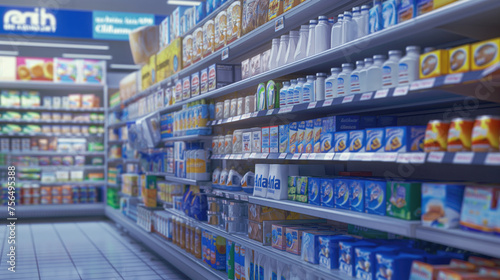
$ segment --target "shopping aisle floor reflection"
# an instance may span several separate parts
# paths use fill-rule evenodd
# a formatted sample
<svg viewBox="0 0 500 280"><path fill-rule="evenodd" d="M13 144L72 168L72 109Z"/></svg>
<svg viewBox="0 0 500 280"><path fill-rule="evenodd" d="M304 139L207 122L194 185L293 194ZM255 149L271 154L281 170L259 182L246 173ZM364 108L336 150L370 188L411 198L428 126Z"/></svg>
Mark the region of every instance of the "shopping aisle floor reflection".
<svg viewBox="0 0 500 280"><path fill-rule="evenodd" d="M110 222L104 221L80 222L59 222L23 224L21 220L16 227L15 245L8 245L8 231L6 226L0 227L0 239L2 239L0 261L0 279L16 280L21 279L32 280L36 279L67 280L119 279L126 280L159 280L166 279L173 280L190 279L170 264L160 260L129 237L120 233ZM16 262L15 273L8 271L9 265L7 261L10 246L16 246Z"/></svg>

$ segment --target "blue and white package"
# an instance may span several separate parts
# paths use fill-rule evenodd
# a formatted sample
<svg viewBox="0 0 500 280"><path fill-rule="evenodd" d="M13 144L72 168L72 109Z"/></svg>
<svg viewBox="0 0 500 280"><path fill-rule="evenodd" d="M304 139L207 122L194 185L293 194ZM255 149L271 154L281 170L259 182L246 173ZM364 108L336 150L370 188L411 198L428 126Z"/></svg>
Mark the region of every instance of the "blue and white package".
<svg viewBox="0 0 500 280"><path fill-rule="evenodd" d="M365 212L371 214L375 214L383 216L387 215L386 214L386 182L382 180L376 180L370 179L372 180L365 180Z"/></svg>
<svg viewBox="0 0 500 280"><path fill-rule="evenodd" d="M268 183L269 172L270 166L269 164L256 164L255 167L255 182L253 195L256 196L262 197L266 197L267 193Z"/></svg>
<svg viewBox="0 0 500 280"><path fill-rule="evenodd" d="M355 239L351 236L343 235L339 235L335 236L320 236L319 239L320 248L319 255L319 265L328 269L338 269L339 265L339 241L352 241Z"/></svg>
<svg viewBox="0 0 500 280"><path fill-rule="evenodd" d="M383 28L384 29L389 28L387 27L393 26L397 24L397 17L398 9L399 5L398 0L387 0L383 2L382 7Z"/></svg>
<svg viewBox="0 0 500 280"><path fill-rule="evenodd" d="M355 256L356 260L354 276L358 279L375 280L377 264L376 254L379 253L392 254L397 255L400 250L400 248L396 246L381 246L377 247L359 247L355 249Z"/></svg>
<svg viewBox="0 0 500 280"><path fill-rule="evenodd" d="M203 20L206 16L206 2L201 2L197 7L196 5L195 12L195 23L197 24Z"/></svg>
<svg viewBox="0 0 500 280"><path fill-rule="evenodd" d="M308 181L308 196L309 204L317 205L321 205L321 197L320 192L321 184L321 180L320 178L316 178L310 177Z"/></svg>
<svg viewBox="0 0 500 280"><path fill-rule="evenodd" d="M365 130L366 134L366 139L365 152L383 152L385 147L385 128L369 128Z"/></svg>
<svg viewBox="0 0 500 280"><path fill-rule="evenodd" d="M349 131L349 152L365 152L365 142L366 137L365 134L365 130L351 130L353 131Z"/></svg>
<svg viewBox="0 0 500 280"><path fill-rule="evenodd" d="M411 266L414 260L425 261L424 256L409 254L403 254L395 255L388 253L377 253L376 256L377 261L376 278L378 280L401 279L408 279L411 271ZM390 274L386 273L390 270Z"/></svg>
<svg viewBox="0 0 500 280"><path fill-rule="evenodd" d="M334 236L338 233L334 231L305 231L302 233L301 254L301 259L306 262L314 264L319 264L319 259L320 246L319 237L322 236Z"/></svg>
<svg viewBox="0 0 500 280"><path fill-rule="evenodd" d="M371 34L375 32L379 31L383 29L382 11L382 7L381 0L376 0L374 1L374 5L369 11L369 33Z"/></svg>
<svg viewBox="0 0 500 280"><path fill-rule="evenodd" d="M349 210L350 208L349 200L350 194L350 189L349 185L351 180L342 178L336 178L335 180L334 178L335 194L335 202L336 208L346 209Z"/></svg>
<svg viewBox="0 0 500 280"><path fill-rule="evenodd" d="M351 179L349 187L350 187L350 195L349 199L350 203L350 210L360 212L364 212L365 203L364 200L364 194L365 184L364 180L355 179Z"/></svg>
<svg viewBox="0 0 500 280"><path fill-rule="evenodd" d="M416 17L417 15L417 0L401 0L401 2L398 8L398 17L397 19L398 23L404 22L405 21Z"/></svg>
<svg viewBox="0 0 500 280"><path fill-rule="evenodd" d="M321 196L321 206L329 207L334 208L335 206L335 202L334 198L335 196L334 179L321 179L321 186L320 190Z"/></svg>
<svg viewBox="0 0 500 280"><path fill-rule="evenodd" d="M424 183L422 186L422 224L426 226L442 228L455 228L459 225L462 202L465 187L462 185L448 184Z"/></svg>
<svg viewBox="0 0 500 280"><path fill-rule="evenodd" d="M354 276L354 265L356 262L355 256L356 258L355 252L356 248L376 247L376 244L371 242L365 241L340 241L339 244L340 249L339 256L339 270L344 273L352 277ZM393 278L396 279L408 279L406 278Z"/></svg>

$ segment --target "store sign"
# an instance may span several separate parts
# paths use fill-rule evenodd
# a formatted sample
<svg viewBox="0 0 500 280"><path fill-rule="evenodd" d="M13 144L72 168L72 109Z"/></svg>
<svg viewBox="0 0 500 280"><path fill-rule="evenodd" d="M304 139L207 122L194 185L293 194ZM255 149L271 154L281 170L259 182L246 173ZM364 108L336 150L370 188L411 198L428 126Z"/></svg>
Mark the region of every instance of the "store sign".
<svg viewBox="0 0 500 280"><path fill-rule="evenodd" d="M130 32L139 27L154 25L155 23L155 16L151 14L145 14L125 13L117 12L95 11L93 14L93 39L100 39L123 40L128 40L128 36Z"/></svg>

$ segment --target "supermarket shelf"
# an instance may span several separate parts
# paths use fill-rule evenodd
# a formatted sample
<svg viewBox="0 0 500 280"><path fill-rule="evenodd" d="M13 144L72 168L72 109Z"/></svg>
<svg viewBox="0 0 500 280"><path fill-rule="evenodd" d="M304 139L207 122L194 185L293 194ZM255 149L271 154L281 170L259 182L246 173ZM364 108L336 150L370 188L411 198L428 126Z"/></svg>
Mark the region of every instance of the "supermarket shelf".
<svg viewBox="0 0 500 280"><path fill-rule="evenodd" d="M180 136L167 138L161 140L162 142L166 142L185 141L196 141L211 140L212 138L212 136L200 135L188 135L184 136Z"/></svg>
<svg viewBox="0 0 500 280"><path fill-rule="evenodd" d="M349 280L354 278L347 276L336 270L329 270L323 269L318 265L310 264L301 260L301 257L296 255L275 249L270 246L264 246L258 242L250 239L246 236L238 234L231 234L215 226L193 219L174 209L165 209L165 211L173 215L175 215L191 222L204 229L230 240L257 251L265 254L273 259L283 261L290 265L297 266L315 274L316 276L328 279Z"/></svg>
<svg viewBox="0 0 500 280"><path fill-rule="evenodd" d="M106 183L107 186L113 188L120 188L120 185L119 184L115 184L111 183L107 182L109 183Z"/></svg>
<svg viewBox="0 0 500 280"><path fill-rule="evenodd" d="M309 204L285 200L273 200L265 198L250 196L248 201L251 203L267 206L313 216L365 227L410 237L415 236L415 229L422 222L418 221L407 221L395 218L375 215L346 210L316 206Z"/></svg>
<svg viewBox="0 0 500 280"><path fill-rule="evenodd" d="M1 121L0 119L0 123L15 124L67 124L80 125L84 124L93 125L91 124L99 125L103 125L105 121L67 121L61 120L57 121L53 120L33 120L15 119L5 120L7 119L2 119Z"/></svg>
<svg viewBox="0 0 500 280"><path fill-rule="evenodd" d="M120 196L130 198L139 199L140 197L129 195L131 194L127 194L120 191L119 194Z"/></svg>
<svg viewBox="0 0 500 280"><path fill-rule="evenodd" d="M103 133L92 134L72 133L2 133L4 134L0 134L0 136L15 137L87 137L104 137Z"/></svg>
<svg viewBox="0 0 500 280"><path fill-rule="evenodd" d="M118 122L110 124L107 125L108 128L116 128L127 125L127 123L130 121L120 121L122 122Z"/></svg>
<svg viewBox="0 0 500 280"><path fill-rule="evenodd" d="M249 196L251 196L252 195L242 191L238 192L230 191L225 190L217 189L212 186L213 190L212 188L211 193L215 195L220 197L224 197L228 199L232 199L244 201L249 201Z"/></svg>
<svg viewBox="0 0 500 280"><path fill-rule="evenodd" d="M168 175L162 174L165 175L165 180L182 184L193 185L202 186L211 185L211 182L209 181L202 181L190 179L182 178L175 177L171 175ZM161 176L163 175L159 175L157 176Z"/></svg>
<svg viewBox="0 0 500 280"><path fill-rule="evenodd" d="M73 166L16 166L16 170L22 172L26 172L22 170L30 170L37 169L45 171L64 171L69 170L67 171L76 170L96 170L103 169L107 168L103 165L95 165L77 166L71 165Z"/></svg>
<svg viewBox="0 0 500 280"><path fill-rule="evenodd" d="M496 152L485 153L465 152L435 152L425 153L421 152L407 153L346 153L297 153L293 154L289 153L254 153L236 154L212 155L210 159L223 160L247 160L251 159L256 160L282 161L289 160L314 161L358 162L356 161L367 162L404 163L419 164L446 164L467 165L500 166L500 153Z"/></svg>
<svg viewBox="0 0 500 280"><path fill-rule="evenodd" d="M19 180L18 179L17 184L38 184L42 186L61 186L65 185L90 186L104 186L107 184L103 181L77 181L57 182L42 182L38 180Z"/></svg>
<svg viewBox="0 0 500 280"><path fill-rule="evenodd" d="M90 204L64 204L56 205L52 204L46 205L19 205L15 207L15 218L49 218L72 217L86 217L103 216L105 212L105 203L92 203ZM7 210L7 206L2 206L4 211L0 212L0 218L7 218L8 211Z"/></svg>
<svg viewBox="0 0 500 280"><path fill-rule="evenodd" d="M169 208L173 207L173 202L167 202L160 199L157 199L157 202L164 205L164 206L168 206Z"/></svg>
<svg viewBox="0 0 500 280"><path fill-rule="evenodd" d="M98 84L71 83L63 83L47 82L25 81L0 81L0 88L7 89L20 89L25 90L29 89L38 90L53 90L76 91L101 91L104 89L104 85Z"/></svg>
<svg viewBox="0 0 500 280"><path fill-rule="evenodd" d="M122 144L126 143L128 140L112 140L108 141L108 143L109 145Z"/></svg>
<svg viewBox="0 0 500 280"><path fill-rule="evenodd" d="M137 164L141 161L138 159L131 159L116 158L112 158L107 160L108 163L116 164L114 163L134 164Z"/></svg>
<svg viewBox="0 0 500 280"><path fill-rule="evenodd" d="M497 249L500 247L500 237L477 232L466 231L458 229L442 229L419 226L416 229L416 238L432 242L446 245L483 254L498 258L500 257L500 250Z"/></svg>
<svg viewBox="0 0 500 280"><path fill-rule="evenodd" d="M54 112L52 111L59 112L103 112L106 110L103 108L63 108L41 107L28 107L8 106L0 106L0 110L7 110L12 111L10 110L19 111L47 111Z"/></svg>
<svg viewBox="0 0 500 280"><path fill-rule="evenodd" d="M1 152L0 150L0 154L5 154L13 156L103 156L105 152L78 152L56 151L19 151Z"/></svg>
<svg viewBox="0 0 500 280"><path fill-rule="evenodd" d="M217 279L222 280L227 279L227 274L222 271L217 271L210 268L201 261L202 260L197 259L185 251L155 234L147 232L140 228L132 221L126 217L119 211L108 206L105 209L106 216L127 230L129 234L158 254L174 266L180 270L192 279Z"/></svg>

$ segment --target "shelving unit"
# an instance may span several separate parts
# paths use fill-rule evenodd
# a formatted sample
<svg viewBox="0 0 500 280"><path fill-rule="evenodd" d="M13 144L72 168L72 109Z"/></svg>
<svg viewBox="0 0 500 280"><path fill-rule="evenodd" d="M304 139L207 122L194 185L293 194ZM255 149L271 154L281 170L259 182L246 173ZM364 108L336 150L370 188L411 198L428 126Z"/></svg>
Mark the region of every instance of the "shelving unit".
<svg viewBox="0 0 500 280"><path fill-rule="evenodd" d="M56 121L50 120L52 121L46 120L32 120L16 119L12 119L8 120L2 119L1 121L0 119L0 123L6 123L13 124L11 123L20 124L32 124L30 123L37 124L71 124L76 125L82 124L94 125L92 124L99 125L103 125L105 121L67 121L59 120L61 121Z"/></svg>
<svg viewBox="0 0 500 280"><path fill-rule="evenodd" d="M79 112L77 113L86 112L103 112L108 111L104 109L106 108L63 108L41 107L26 107L6 106L0 106L0 110L4 110L31 111L45 111L66 112Z"/></svg>
<svg viewBox="0 0 500 280"><path fill-rule="evenodd" d="M187 135L183 136L173 137L162 139L162 142L167 142L186 141L198 141L211 140L212 138L212 136L200 135Z"/></svg>
<svg viewBox="0 0 500 280"><path fill-rule="evenodd" d="M47 171L55 171L59 170L60 171L64 171L69 170L67 171L74 170L96 170L103 169L107 168L103 165L100 166L96 165L89 165L85 166L23 166L17 166L16 169L21 171L29 169L29 170L36 169Z"/></svg>
<svg viewBox="0 0 500 280"><path fill-rule="evenodd" d="M61 181L53 182L48 182L29 180L17 180L19 181L15 181L19 184L38 184L41 186L61 186L65 185L92 186L105 186L107 182L103 181L73 181L59 182Z"/></svg>
<svg viewBox="0 0 500 280"><path fill-rule="evenodd" d="M47 205L21 205L15 206L15 216L22 219L35 218L69 217L99 217L104 215L105 203L90 203L86 204L65 204L55 205L51 204ZM8 213L6 207L5 210L0 214L0 218L8 218Z"/></svg>
<svg viewBox="0 0 500 280"><path fill-rule="evenodd" d="M158 176L166 176L164 177L166 181L172 182L189 185L193 185L202 186L211 185L211 182L209 181L202 181L190 179L176 177L171 175L167 175L162 173L157 173L162 175L155 175Z"/></svg>
<svg viewBox="0 0 500 280"><path fill-rule="evenodd" d="M95 137L99 138L104 136L105 135L101 133L93 134L73 133L8 133L6 134L2 134L2 136L17 137L78 137L82 137L86 138Z"/></svg>
<svg viewBox="0 0 500 280"><path fill-rule="evenodd" d="M0 152L0 154L5 154L13 156L58 156L62 155L67 156L103 156L106 154L103 152L80 152L58 151L12 151L10 152Z"/></svg>

